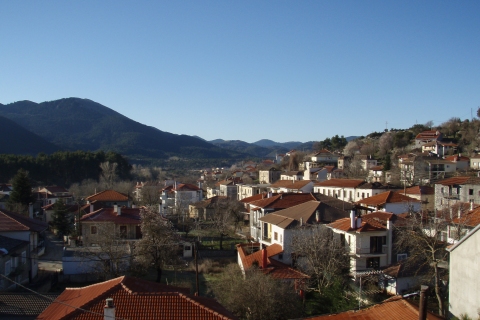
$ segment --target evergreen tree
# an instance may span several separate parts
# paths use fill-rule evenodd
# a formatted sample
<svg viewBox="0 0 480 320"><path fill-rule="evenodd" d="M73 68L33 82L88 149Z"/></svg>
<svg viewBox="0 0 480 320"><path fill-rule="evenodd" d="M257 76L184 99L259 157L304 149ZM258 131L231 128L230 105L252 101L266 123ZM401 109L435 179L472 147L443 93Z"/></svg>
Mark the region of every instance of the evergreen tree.
<svg viewBox="0 0 480 320"><path fill-rule="evenodd" d="M12 183L12 191L8 200L8 206L9 210L20 212L27 210L30 203L34 201L31 184L28 175L28 173L21 168L13 178Z"/></svg>
<svg viewBox="0 0 480 320"><path fill-rule="evenodd" d="M58 235L61 236L69 235L72 230L72 222L73 222L66 206L62 199L56 201L53 207L54 211L53 216L53 225L56 230Z"/></svg>

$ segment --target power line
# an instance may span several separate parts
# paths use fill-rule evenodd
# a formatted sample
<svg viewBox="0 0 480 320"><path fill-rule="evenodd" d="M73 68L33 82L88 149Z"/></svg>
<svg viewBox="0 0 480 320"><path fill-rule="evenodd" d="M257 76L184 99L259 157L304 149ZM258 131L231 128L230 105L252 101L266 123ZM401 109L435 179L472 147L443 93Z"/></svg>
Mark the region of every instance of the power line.
<svg viewBox="0 0 480 320"><path fill-rule="evenodd" d="M54 302L73 308L73 309L92 314L97 315L104 317L110 317L107 315L102 314L104 313L99 313L85 309L78 307L73 306L68 304L61 301L57 301L57 299L53 299L50 297L44 295L29 288L28 288L21 284L13 280L2 274L0 274L0 276L27 290L50 301ZM127 320L127 319L116 317L111 317L109 318L123 320Z"/></svg>

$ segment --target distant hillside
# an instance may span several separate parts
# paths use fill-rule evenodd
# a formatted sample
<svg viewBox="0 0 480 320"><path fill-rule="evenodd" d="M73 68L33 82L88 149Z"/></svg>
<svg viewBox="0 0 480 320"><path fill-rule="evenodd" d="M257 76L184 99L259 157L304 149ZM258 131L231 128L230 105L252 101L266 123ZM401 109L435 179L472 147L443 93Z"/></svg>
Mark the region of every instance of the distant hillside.
<svg viewBox="0 0 480 320"><path fill-rule="evenodd" d="M209 142L219 147L236 152L242 152L254 157L261 158L270 157L275 156L275 153L284 153L288 150L279 146L265 147L260 146L252 143L248 143L240 140L228 140L216 139Z"/></svg>
<svg viewBox="0 0 480 320"><path fill-rule="evenodd" d="M2 138L2 142L0 145L0 154L36 155L41 152L49 154L59 150L59 147L45 140L39 136L27 130L11 120L4 117L0 116L0 135ZM1 108L4 105L0 105Z"/></svg>
<svg viewBox="0 0 480 320"><path fill-rule="evenodd" d="M291 142L287 142L281 143L266 139L262 139L253 143L254 144L263 147L281 147L289 150L297 148L298 145L302 144L302 142L297 142L293 141Z"/></svg>
<svg viewBox="0 0 480 320"><path fill-rule="evenodd" d="M103 105L87 99L68 98L36 104L30 101L21 101L0 106L0 115L9 119L46 140L67 150L114 151L133 158L167 159L172 156L192 158L220 158L224 159L245 158L245 154L222 149L198 138L186 135L178 135L162 131L136 122Z"/></svg>

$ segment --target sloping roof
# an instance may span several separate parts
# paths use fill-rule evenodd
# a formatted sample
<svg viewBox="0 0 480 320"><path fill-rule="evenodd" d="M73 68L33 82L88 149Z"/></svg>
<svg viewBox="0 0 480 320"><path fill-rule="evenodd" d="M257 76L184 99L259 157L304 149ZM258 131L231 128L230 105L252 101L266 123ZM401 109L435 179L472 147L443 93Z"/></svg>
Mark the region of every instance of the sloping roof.
<svg viewBox="0 0 480 320"><path fill-rule="evenodd" d="M331 180L327 180L320 182L315 183L315 186L326 187L353 188L357 187L366 182L362 179L329 179Z"/></svg>
<svg viewBox="0 0 480 320"><path fill-rule="evenodd" d="M29 245L29 243L30 242L21 240L15 239L0 235L0 248L6 249L9 253L15 249L20 248L20 247ZM0 251L0 256L4 254Z"/></svg>
<svg viewBox="0 0 480 320"><path fill-rule="evenodd" d="M48 228L48 224L45 222L36 219L32 219L26 216L18 214L4 210L0 210L0 232L19 231L25 231L42 232Z"/></svg>
<svg viewBox="0 0 480 320"><path fill-rule="evenodd" d="M359 320L418 320L419 316L419 311L417 306L400 296L396 296L365 309L348 311L336 314L318 316L307 318L310 320L342 320L346 319ZM444 318L428 312L427 317L428 320L439 320Z"/></svg>
<svg viewBox="0 0 480 320"><path fill-rule="evenodd" d="M429 186L415 186L411 187L406 189L405 188L405 194L418 195L433 195L435 192L434 188ZM404 192L404 191L397 191L397 193L403 194Z"/></svg>
<svg viewBox="0 0 480 320"><path fill-rule="evenodd" d="M419 134L418 133L415 139L420 140L427 140L438 139L441 133L439 131L435 130L430 130L421 132Z"/></svg>
<svg viewBox="0 0 480 320"><path fill-rule="evenodd" d="M68 193L68 190L66 188L59 186L47 186L43 188L40 190L44 189L48 192L53 193L57 193L61 192L62 193Z"/></svg>
<svg viewBox="0 0 480 320"><path fill-rule="evenodd" d="M0 293L0 318L23 319L23 317L34 317L40 314L51 304L53 300L57 298L58 294L42 293L42 295L26 292L19 293Z"/></svg>
<svg viewBox="0 0 480 320"><path fill-rule="evenodd" d="M390 203L413 202L419 202L419 200L391 191L387 191L358 201L356 203L369 206L381 206L387 204L385 203Z"/></svg>
<svg viewBox="0 0 480 320"><path fill-rule="evenodd" d="M259 219L261 221L272 224L284 229L298 225L302 219L303 223L311 222L315 216L315 211L319 208L321 203L318 201L310 201L301 204L268 214Z"/></svg>
<svg viewBox="0 0 480 320"><path fill-rule="evenodd" d="M328 227L335 229L340 230L347 232L366 232L379 231L383 231L388 230L382 224L376 221L367 219L366 221L362 219L361 226L358 228L352 229L351 226L351 222L350 218L344 218L333 222L333 223L328 224Z"/></svg>
<svg viewBox="0 0 480 320"><path fill-rule="evenodd" d="M122 215L118 215L115 211L114 213L114 208L102 208L89 214L83 215L80 219L81 222L112 222L116 224L141 224L140 212L141 208L126 208L124 207L119 209Z"/></svg>
<svg viewBox="0 0 480 320"><path fill-rule="evenodd" d="M406 222L404 217L400 216L397 214L392 213L383 211L377 211L362 215L361 217L363 220L368 222L373 220L374 221L381 224L381 225L386 226L388 221L396 225L401 225L405 223Z"/></svg>
<svg viewBox="0 0 480 320"><path fill-rule="evenodd" d="M480 224L480 207L477 207L477 208L473 210L468 212L460 217L461 218L457 217L452 220L453 224L458 224L465 225L471 227L475 227Z"/></svg>
<svg viewBox="0 0 480 320"><path fill-rule="evenodd" d="M345 201L339 199L331 196L325 195L321 193L312 193L316 200L320 201L332 207L339 209L343 211L350 211L354 207L352 203Z"/></svg>
<svg viewBox="0 0 480 320"><path fill-rule="evenodd" d="M197 191L201 189L196 186L197 185L189 184L178 184L176 188L173 190L178 191Z"/></svg>
<svg viewBox="0 0 480 320"><path fill-rule="evenodd" d="M128 201L129 197L126 195L122 193L112 190L107 190L100 192L90 196L86 198L85 199L90 202L96 200L96 201L107 202L117 201L120 202Z"/></svg>
<svg viewBox="0 0 480 320"><path fill-rule="evenodd" d="M309 276L289 266L274 259L270 259L270 258L283 252L281 245L277 244L272 244L264 249L267 253L267 264L266 268L261 269L264 273L269 275L276 279L307 279ZM249 244L237 244L237 249L244 269L247 270L255 264L261 267L262 259L262 249L249 254L246 250L252 247L259 248L261 244L257 243L251 243Z"/></svg>
<svg viewBox="0 0 480 320"><path fill-rule="evenodd" d="M124 319L228 319L234 318L226 309L213 299L198 297L188 294L188 289L164 285L126 276L122 276L111 280L80 288L68 288L45 310L41 313L37 319L47 319L51 320L62 319L103 319L105 302L106 298L112 298L115 308L115 316ZM88 313L77 308L88 309Z"/></svg>
<svg viewBox="0 0 480 320"><path fill-rule="evenodd" d="M281 188L296 189L300 189L312 182L309 180L279 180L269 186L272 188Z"/></svg>
<svg viewBox="0 0 480 320"><path fill-rule="evenodd" d="M457 154L455 155L445 157L445 160L454 162L463 161L470 161L470 158Z"/></svg>
<svg viewBox="0 0 480 320"><path fill-rule="evenodd" d="M451 252L466 241L473 235L480 230L480 224L478 225L464 236L464 237L460 239L460 241L451 246L446 249L447 251Z"/></svg>
<svg viewBox="0 0 480 320"><path fill-rule="evenodd" d="M228 198L225 196L214 196L214 197L201 201L191 204L190 205L196 208L212 208L214 204L218 202L220 200L224 200Z"/></svg>
<svg viewBox="0 0 480 320"><path fill-rule="evenodd" d="M279 194L272 195L269 199L268 197L254 201L248 203L253 206L261 208L268 208L278 210L288 208L312 200L316 200L314 196L310 193L283 193Z"/></svg>
<svg viewBox="0 0 480 320"><path fill-rule="evenodd" d="M458 176L460 177L454 177L439 181L439 182L436 183L447 186L456 185L473 184L477 184L476 185L480 184L480 178L476 177L462 176Z"/></svg>

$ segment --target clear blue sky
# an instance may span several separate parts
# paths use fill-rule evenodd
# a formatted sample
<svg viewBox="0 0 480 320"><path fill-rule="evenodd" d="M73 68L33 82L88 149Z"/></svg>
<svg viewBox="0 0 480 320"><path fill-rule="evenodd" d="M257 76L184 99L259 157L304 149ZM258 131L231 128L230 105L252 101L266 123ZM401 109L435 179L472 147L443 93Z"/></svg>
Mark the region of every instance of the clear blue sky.
<svg viewBox="0 0 480 320"><path fill-rule="evenodd" d="M466 119L480 107L480 1L199 1L0 1L0 103L5 104L21 100L40 102L70 97L88 98L104 105L134 120L172 133L194 135L210 140L218 138L251 142L266 138L281 142L319 140L335 135L363 135L388 128L405 128L432 120L436 126L454 116Z"/></svg>

